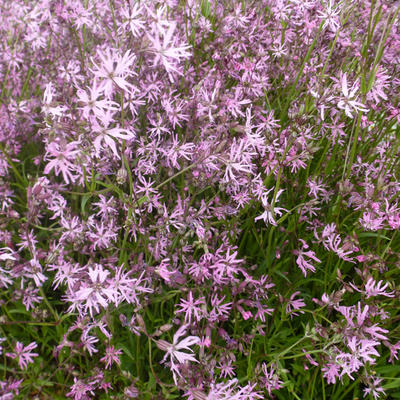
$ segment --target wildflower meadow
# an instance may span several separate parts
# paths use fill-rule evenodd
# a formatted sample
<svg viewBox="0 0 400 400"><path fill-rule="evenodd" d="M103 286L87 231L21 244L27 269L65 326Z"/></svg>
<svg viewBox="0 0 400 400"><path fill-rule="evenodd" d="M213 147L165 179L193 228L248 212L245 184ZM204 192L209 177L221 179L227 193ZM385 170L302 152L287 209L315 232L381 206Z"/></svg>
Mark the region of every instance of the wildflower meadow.
<svg viewBox="0 0 400 400"><path fill-rule="evenodd" d="M0 400L121 399L254 400L258 399L321 400L400 399L400 168L400 0L0 0Z"/></svg>

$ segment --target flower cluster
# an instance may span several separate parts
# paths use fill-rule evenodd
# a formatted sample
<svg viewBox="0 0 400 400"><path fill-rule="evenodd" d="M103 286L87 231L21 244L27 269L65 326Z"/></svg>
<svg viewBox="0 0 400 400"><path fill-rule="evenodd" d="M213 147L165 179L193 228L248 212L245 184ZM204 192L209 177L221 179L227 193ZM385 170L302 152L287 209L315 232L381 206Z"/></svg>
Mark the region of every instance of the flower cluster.
<svg viewBox="0 0 400 400"><path fill-rule="evenodd" d="M384 397L390 390L383 377L397 378L398 370L385 364L397 362L400 339L396 326L398 318L400 247L399 165L400 133L400 35L399 2L356 0L352 2L327 0L165 0L31 0L0 0L0 301L0 351L5 361L0 382L0 398L71 398L75 400L110 398L176 398L184 396L191 400L252 400L264 398L311 398Z"/></svg>

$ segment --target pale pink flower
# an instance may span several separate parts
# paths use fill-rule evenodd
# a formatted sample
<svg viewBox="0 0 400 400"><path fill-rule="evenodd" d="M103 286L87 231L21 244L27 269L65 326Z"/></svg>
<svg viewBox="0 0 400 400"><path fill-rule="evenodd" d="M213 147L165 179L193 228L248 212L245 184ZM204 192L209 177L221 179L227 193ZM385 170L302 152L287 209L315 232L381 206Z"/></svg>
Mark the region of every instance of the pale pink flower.
<svg viewBox="0 0 400 400"><path fill-rule="evenodd" d="M231 378L236 375L234 371L236 367L232 365L232 360L230 359L227 360L221 361L219 362L217 367L220 371L220 376L224 378L228 377Z"/></svg>
<svg viewBox="0 0 400 400"><path fill-rule="evenodd" d="M327 192L327 191L324 184L322 183L322 179L319 177L315 178L309 178L307 181L307 186L309 190L308 194L313 196L316 199L320 198L319 197L320 192L322 194L321 195Z"/></svg>
<svg viewBox="0 0 400 400"><path fill-rule="evenodd" d="M111 149L114 155L120 160L120 156L116 144L116 139L129 140L133 140L136 136L134 132L126 129L117 127L111 128L109 126L112 121L112 116L108 113L102 118L101 125L97 121L93 121L92 128L93 133L97 134L94 140L93 144L97 155L100 155L100 150L104 149L104 144Z"/></svg>
<svg viewBox="0 0 400 400"><path fill-rule="evenodd" d="M279 60L282 56L286 56L288 54L285 45L281 43L276 43L271 47L272 55L273 53L273 58L278 58Z"/></svg>
<svg viewBox="0 0 400 400"><path fill-rule="evenodd" d="M62 106L58 106L57 104L53 102L53 98L55 94L55 91L51 82L46 85L46 87L43 96L42 110L45 115L47 116L49 115L55 117L62 117L66 111L66 107Z"/></svg>
<svg viewBox="0 0 400 400"><path fill-rule="evenodd" d="M105 52L98 50L97 54L101 62L98 66L93 60L94 68L90 70L97 78L103 79L104 84L103 88L106 96L110 96L113 92L114 85L127 92L136 91L138 90L126 80L127 78L136 74L133 67L136 60L136 56L130 53L130 50L126 51L122 57L116 49L106 48Z"/></svg>
<svg viewBox="0 0 400 400"><path fill-rule="evenodd" d="M274 189L270 189L264 193L261 199L262 204L265 210L261 215L255 218L255 222L256 221L260 219L263 219L266 224L268 225L268 223L277 227L276 216L280 216L282 215L282 211L288 211L287 209L280 207L272 206L268 201L267 195ZM282 194L284 190L283 189L279 189L276 196L275 200L275 204L279 199L280 195Z"/></svg>
<svg viewBox="0 0 400 400"><path fill-rule="evenodd" d="M394 363L394 359L398 360L398 352L400 349L400 341L397 342L397 343L393 345L389 345L390 353L389 362Z"/></svg>
<svg viewBox="0 0 400 400"><path fill-rule="evenodd" d="M98 349L93 345L98 342L99 342L99 340L96 336L89 335L88 330L89 329L85 329L80 338L80 344L84 350L87 350L91 357L93 353L97 353Z"/></svg>
<svg viewBox="0 0 400 400"><path fill-rule="evenodd" d="M286 313L290 315L293 319L293 315L298 316L297 312L301 313L305 313L300 309L306 305L303 299L295 299L296 296L301 293L299 291L295 291L290 297L286 304Z"/></svg>
<svg viewBox="0 0 400 400"><path fill-rule="evenodd" d="M128 7L126 6L121 9L121 13L123 18L123 22L117 31L121 34L128 26L131 32L134 37L139 37L142 30L144 30L146 26L146 22L141 19L143 12L143 6L139 2L135 2Z"/></svg>
<svg viewBox="0 0 400 400"><path fill-rule="evenodd" d="M182 74L176 63L182 59L188 58L192 55L187 51L192 47L188 45L175 45L176 37L175 32L176 24L170 21L167 31L158 31L154 32L154 36L148 34L148 37L151 43L149 50L155 55L153 62L153 66L161 64L163 65L169 76L171 81L173 81L172 72Z"/></svg>
<svg viewBox="0 0 400 400"><path fill-rule="evenodd" d="M339 16L341 11L341 4L340 2L336 4L333 0L329 0L329 4L325 7L324 11L317 11L318 17L319 18L323 20L324 20L323 27L324 30L327 26L332 32L336 33L340 26Z"/></svg>
<svg viewBox="0 0 400 400"><path fill-rule="evenodd" d="M3 350L1 343L7 340L5 339L7 338L4 338L0 337L0 356L2 354L2 350Z"/></svg>
<svg viewBox="0 0 400 400"><path fill-rule="evenodd" d="M328 384L335 384L336 382L336 378L338 378L340 374L340 365L336 362L327 362L322 368L324 378L327 380Z"/></svg>
<svg viewBox="0 0 400 400"><path fill-rule="evenodd" d="M222 182L229 183L238 183L242 175L253 172L253 166L251 160L255 155L254 150L250 149L248 145L243 139L238 141L234 140L230 147L230 151L228 157L220 157L220 159L225 165L225 173Z"/></svg>
<svg viewBox="0 0 400 400"><path fill-rule="evenodd" d="M380 217L374 213L370 211L366 212L364 212L362 216L359 220L360 223L363 228L367 230L376 231L383 228L383 223L385 219L384 217Z"/></svg>
<svg viewBox="0 0 400 400"><path fill-rule="evenodd" d="M77 99L83 106L79 108L82 110L82 114L84 118L89 119L92 114L96 117L101 120L104 116L107 111L119 111L119 105L113 101L106 99L100 99L104 92L104 88L102 85L98 86L95 78L92 85L92 86L88 88L89 93L82 89L77 89Z"/></svg>
<svg viewBox="0 0 400 400"><path fill-rule="evenodd" d="M365 293L367 299L371 297L380 296L378 295L389 297L394 297L394 292L385 292L386 288L390 285L387 281L384 285L382 285L383 281L381 279L378 283L371 277L369 277L366 284L365 285L364 291L357 288L354 284L350 283L353 289L354 289L359 292Z"/></svg>
<svg viewBox="0 0 400 400"><path fill-rule="evenodd" d="M79 141L73 141L69 143L65 143L61 141L53 141L48 144L46 149L45 158L48 162L44 170L44 174L49 174L53 169L57 177L61 172L65 183L75 182L77 178L74 174L76 167L75 160L80 151L77 147L80 143Z"/></svg>
<svg viewBox="0 0 400 400"><path fill-rule="evenodd" d="M377 400L381 395L381 394L385 395L386 394L383 388L380 386L383 379L381 378L374 377L368 376L368 387L364 388L363 391L364 392L363 397L366 397L369 393L370 395L371 393L375 400Z"/></svg>
<svg viewBox="0 0 400 400"><path fill-rule="evenodd" d="M358 88L355 82L349 90L347 80L347 73L345 73L340 75L340 82L343 96L339 98L339 100L337 104L338 108L343 109L348 117L353 118L353 116L351 112L352 110L357 111L368 112L368 109L361 103L357 101L357 96Z"/></svg>
<svg viewBox="0 0 400 400"><path fill-rule="evenodd" d="M374 364L376 360L374 357L379 357L379 354L375 348L375 346L379 345L379 342L374 341L366 339L358 339L355 335L348 340L348 347L351 351L351 353L345 353L341 352L336 356L336 360L340 365L342 370L340 376L341 377L346 374L353 380L355 379L351 374L358 371L362 367L367 363Z"/></svg>
<svg viewBox="0 0 400 400"><path fill-rule="evenodd" d="M25 276L33 279L37 287L41 287L42 285L48 278L43 274L41 265L37 258L34 256L29 262L29 263L25 268L26 273Z"/></svg>
<svg viewBox="0 0 400 400"><path fill-rule="evenodd" d="M82 306L85 312L89 310L90 315L93 316L93 311L99 312L100 310L99 306L106 308L110 300L114 299L115 293L115 289L111 288L107 279L109 275L109 271L105 270L100 264L95 264L94 267L89 266L88 275L89 280L83 282L79 290L72 295L71 301L76 301L80 304L72 304L74 309L77 305Z"/></svg>
<svg viewBox="0 0 400 400"><path fill-rule="evenodd" d="M14 251L8 247L2 247L4 248L0 248L0 261L12 260L16 260L16 258L14 256Z"/></svg>
<svg viewBox="0 0 400 400"><path fill-rule="evenodd" d="M36 303L40 303L43 299L42 297L38 295L39 291L39 288L34 288L29 285L23 290L23 295L22 302L25 307L27 311L34 308L35 304Z"/></svg>
<svg viewBox="0 0 400 400"><path fill-rule="evenodd" d="M171 344L163 340L158 340L156 343L161 350L166 351L166 353L162 361L164 362L169 359L172 372L175 384L177 383L177 376L181 376L180 371L179 373L178 365L190 361L194 362L198 362L194 356L193 350L189 347L199 343L202 340L198 337L194 336L189 336L179 342L180 338L186 334L187 325L182 325L173 336L173 343ZM188 353L181 350L186 350L190 352Z"/></svg>
<svg viewBox="0 0 400 400"><path fill-rule="evenodd" d="M91 383L87 383L82 380L75 377L74 378L74 384L69 388L71 389L66 395L66 397L74 397L74 400L87 400L89 397L87 393L90 393L93 397L94 395L94 385Z"/></svg>
<svg viewBox="0 0 400 400"><path fill-rule="evenodd" d="M352 331L362 332L369 335L374 339L381 340L388 340L387 336L383 335L389 332L388 330L381 328L376 324L369 326L367 324L367 318L370 312L370 307L366 304L363 310L361 303L362 302L358 302L357 307L353 306L352 307L340 306L334 308L341 313L345 317L347 324L346 328L350 335Z"/></svg>

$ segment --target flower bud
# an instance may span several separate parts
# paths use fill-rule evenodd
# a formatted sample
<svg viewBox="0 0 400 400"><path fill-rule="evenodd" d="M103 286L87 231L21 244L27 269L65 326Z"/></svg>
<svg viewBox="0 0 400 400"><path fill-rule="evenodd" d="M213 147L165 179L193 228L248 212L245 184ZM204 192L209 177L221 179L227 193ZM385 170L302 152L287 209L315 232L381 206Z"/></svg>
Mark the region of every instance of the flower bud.
<svg viewBox="0 0 400 400"><path fill-rule="evenodd" d="M161 350L166 352L171 348L171 344L166 341L161 339L162 340L157 340L156 343L157 347Z"/></svg>
<svg viewBox="0 0 400 400"><path fill-rule="evenodd" d="M128 174L126 169L122 167L117 172L116 180L119 185L121 185L125 184L127 180Z"/></svg>

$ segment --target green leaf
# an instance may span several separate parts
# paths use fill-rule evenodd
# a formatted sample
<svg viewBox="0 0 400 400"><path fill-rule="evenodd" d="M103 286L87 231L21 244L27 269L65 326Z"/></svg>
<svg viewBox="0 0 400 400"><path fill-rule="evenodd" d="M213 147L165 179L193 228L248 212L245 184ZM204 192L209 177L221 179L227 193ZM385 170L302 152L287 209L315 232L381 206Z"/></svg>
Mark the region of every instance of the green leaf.
<svg viewBox="0 0 400 400"><path fill-rule="evenodd" d="M383 389L386 390L395 388L399 388L400 386L400 378L394 378L394 379L387 383L388 384L383 385Z"/></svg>
<svg viewBox="0 0 400 400"><path fill-rule="evenodd" d="M201 11L202 15L206 18L210 18L209 17L211 13L211 9L210 2L207 0L202 0L201 5Z"/></svg>
<svg viewBox="0 0 400 400"><path fill-rule="evenodd" d="M84 215L85 213L85 207L88 201L91 196L90 194L86 194L82 197L81 204L81 210Z"/></svg>
<svg viewBox="0 0 400 400"><path fill-rule="evenodd" d="M386 236L377 233L369 232L364 232L359 234L358 235L359 238L366 237L371 237L382 238L388 240L392 240Z"/></svg>
<svg viewBox="0 0 400 400"><path fill-rule="evenodd" d="M136 360L134 356L133 356L131 352L125 345L122 344L119 346L128 357L132 360L136 362Z"/></svg>

